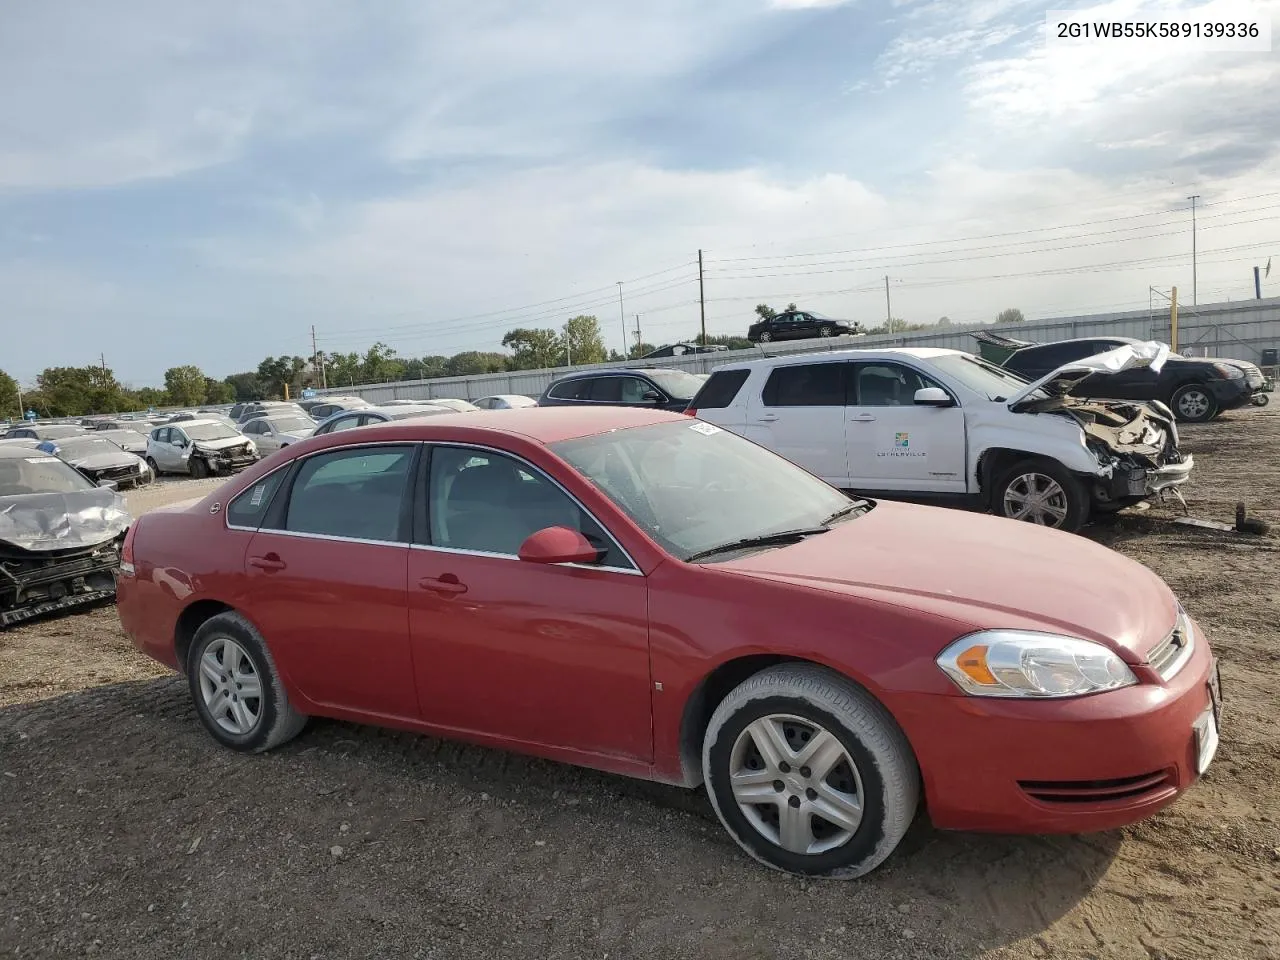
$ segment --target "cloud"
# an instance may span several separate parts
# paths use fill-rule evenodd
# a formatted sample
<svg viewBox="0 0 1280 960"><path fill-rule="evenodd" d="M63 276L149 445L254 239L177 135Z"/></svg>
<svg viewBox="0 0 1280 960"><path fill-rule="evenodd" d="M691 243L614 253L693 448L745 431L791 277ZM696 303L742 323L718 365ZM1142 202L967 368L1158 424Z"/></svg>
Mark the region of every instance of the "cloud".
<svg viewBox="0 0 1280 960"><path fill-rule="evenodd" d="M807 9L838 6L851 2L853 0L770 0L770 6L781 9Z"/></svg>

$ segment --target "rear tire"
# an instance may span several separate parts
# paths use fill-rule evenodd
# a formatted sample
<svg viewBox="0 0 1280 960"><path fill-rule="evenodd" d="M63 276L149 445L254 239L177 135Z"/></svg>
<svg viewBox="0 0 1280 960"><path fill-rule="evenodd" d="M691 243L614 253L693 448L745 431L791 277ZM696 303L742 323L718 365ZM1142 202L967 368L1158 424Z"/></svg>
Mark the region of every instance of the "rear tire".
<svg viewBox="0 0 1280 960"><path fill-rule="evenodd" d="M201 721L214 739L226 747L241 752L263 752L291 740L303 730L308 718L290 705L277 668L266 644L253 626L238 613L228 612L211 617L196 632L188 652L186 670L190 691Z"/></svg>
<svg viewBox="0 0 1280 960"><path fill-rule="evenodd" d="M189 461L189 465L190 473L193 479L204 479L210 476L209 466L203 459L192 456Z"/></svg>
<svg viewBox="0 0 1280 960"><path fill-rule="evenodd" d="M1170 405L1178 420L1184 422L1198 423L1210 421L1218 412L1218 405L1211 392L1202 384L1188 384L1181 387L1172 394Z"/></svg>
<svg viewBox="0 0 1280 960"><path fill-rule="evenodd" d="M712 805L726 830L749 855L770 867L795 874L849 880L870 872L893 852L910 826L920 799L920 775L908 741L885 707L850 680L817 665L792 663L770 668L745 680L720 703L710 721L703 745L703 772Z"/></svg>
<svg viewBox="0 0 1280 960"><path fill-rule="evenodd" d="M1017 463L1002 475L993 489L992 510L999 516L1037 524L1074 533L1087 522L1090 510L1090 498L1082 482L1059 464L1050 460L1031 458Z"/></svg>

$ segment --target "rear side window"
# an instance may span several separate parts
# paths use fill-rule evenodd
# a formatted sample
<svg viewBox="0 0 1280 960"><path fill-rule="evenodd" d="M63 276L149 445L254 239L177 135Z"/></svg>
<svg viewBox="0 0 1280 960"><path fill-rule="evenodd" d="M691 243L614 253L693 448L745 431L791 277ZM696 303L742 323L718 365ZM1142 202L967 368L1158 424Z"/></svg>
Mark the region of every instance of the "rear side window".
<svg viewBox="0 0 1280 960"><path fill-rule="evenodd" d="M257 481L241 493L228 504L226 514L228 525L256 529L261 525L273 498L287 472L287 469L279 469Z"/></svg>
<svg viewBox="0 0 1280 960"><path fill-rule="evenodd" d="M616 403L621 402L623 378L619 377L601 377L593 380L589 399L596 402Z"/></svg>
<svg viewBox="0 0 1280 960"><path fill-rule="evenodd" d="M845 406L845 373L848 363L835 363L797 364L779 367L773 370L764 388L762 399L765 406Z"/></svg>
<svg viewBox="0 0 1280 960"><path fill-rule="evenodd" d="M549 393L551 398L564 400L589 400L592 385L597 378L580 378L560 382L553 385Z"/></svg>
<svg viewBox="0 0 1280 960"><path fill-rule="evenodd" d="M347 538L393 542L405 539L403 525L406 484L416 448L406 445L382 447L364 447L321 454L307 458L300 467L292 486L284 524L285 530Z"/></svg>
<svg viewBox="0 0 1280 960"><path fill-rule="evenodd" d="M736 370L714 371L690 404L692 409L718 409L728 407L733 401L749 376L750 370Z"/></svg>

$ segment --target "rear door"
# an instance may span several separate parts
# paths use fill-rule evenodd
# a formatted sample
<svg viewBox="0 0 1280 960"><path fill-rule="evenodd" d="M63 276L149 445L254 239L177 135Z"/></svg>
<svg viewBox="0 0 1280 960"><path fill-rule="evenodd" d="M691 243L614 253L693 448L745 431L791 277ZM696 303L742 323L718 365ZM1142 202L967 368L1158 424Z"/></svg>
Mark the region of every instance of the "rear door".
<svg viewBox="0 0 1280 960"><path fill-rule="evenodd" d="M747 413L744 436L776 452L836 486L847 487L850 474L845 449L845 376L850 364L844 360L815 363L793 363L774 367L769 373L758 397L752 397Z"/></svg>
<svg viewBox="0 0 1280 960"><path fill-rule="evenodd" d="M419 717L409 645L406 578L411 511L409 492L420 447L417 443L362 444L315 454L300 460L268 517L254 535L244 559L249 588L240 604L265 637L283 673L307 698L329 708L389 719Z"/></svg>
<svg viewBox="0 0 1280 960"><path fill-rule="evenodd" d="M929 387L939 387L955 398L953 393L911 366L896 362L879 361L850 364L846 434L851 485L854 489L943 493L964 493L966 489L966 429L962 410L957 406L942 408L914 404L915 391Z"/></svg>

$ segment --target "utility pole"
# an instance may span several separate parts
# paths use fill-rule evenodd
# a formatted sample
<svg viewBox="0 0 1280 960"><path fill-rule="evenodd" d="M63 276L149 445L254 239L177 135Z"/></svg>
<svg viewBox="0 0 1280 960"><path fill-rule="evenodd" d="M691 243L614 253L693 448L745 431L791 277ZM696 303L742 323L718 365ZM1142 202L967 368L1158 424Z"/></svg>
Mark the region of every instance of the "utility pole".
<svg viewBox="0 0 1280 960"><path fill-rule="evenodd" d="M1192 222L1193 262L1193 306L1198 305L1197 270L1196 204L1200 195L1193 195L1188 198L1191 202Z"/></svg>
<svg viewBox="0 0 1280 960"><path fill-rule="evenodd" d="M635 334L636 336L637 352L639 352L639 348L642 342L642 337L640 323L640 315L636 313L635 317L636 325Z"/></svg>
<svg viewBox="0 0 1280 960"><path fill-rule="evenodd" d="M313 353L313 373L319 373L322 383L322 387L327 388L327 375L323 361L319 357L319 353L317 347L316 332L314 324L311 327L311 337Z"/></svg>
<svg viewBox="0 0 1280 960"><path fill-rule="evenodd" d="M625 359L627 352L627 341L628 339L625 318L625 311L623 301L623 282L619 281L617 284L619 291L619 297L620 317L622 328L622 352Z"/></svg>
<svg viewBox="0 0 1280 960"><path fill-rule="evenodd" d="M699 305L700 303L701 329L701 345L706 346L707 340L705 310L704 280L703 269L703 251L699 248L698 253Z"/></svg>
<svg viewBox="0 0 1280 960"><path fill-rule="evenodd" d="M1261 292L1261 287L1260 266L1254 266L1253 270L1255 289L1255 299L1262 299Z"/></svg>
<svg viewBox="0 0 1280 960"><path fill-rule="evenodd" d="M893 333L893 324L890 297L889 278L886 274L885 279L886 309L886 332Z"/></svg>
<svg viewBox="0 0 1280 960"><path fill-rule="evenodd" d="M1177 287L1173 286L1171 293L1171 300L1170 317L1171 331L1170 335L1171 339L1170 348L1175 354L1178 350L1178 312Z"/></svg>
<svg viewBox="0 0 1280 960"><path fill-rule="evenodd" d="M100 362L101 368L104 374L106 374L105 355L102 353L100 353Z"/></svg>

